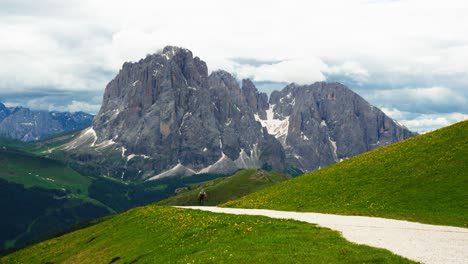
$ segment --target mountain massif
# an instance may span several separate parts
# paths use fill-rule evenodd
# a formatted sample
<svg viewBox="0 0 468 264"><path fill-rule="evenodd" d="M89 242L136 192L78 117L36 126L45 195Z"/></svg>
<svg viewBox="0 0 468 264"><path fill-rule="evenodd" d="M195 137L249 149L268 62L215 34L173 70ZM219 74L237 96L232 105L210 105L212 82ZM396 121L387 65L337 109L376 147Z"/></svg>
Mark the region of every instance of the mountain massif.
<svg viewBox="0 0 468 264"><path fill-rule="evenodd" d="M93 116L83 112L74 112L76 113L62 112L35 111L22 107L7 107L0 102L0 136L25 141L34 141L39 140L58 134L70 131L83 129L90 126L92 124Z"/></svg>
<svg viewBox="0 0 468 264"><path fill-rule="evenodd" d="M119 73L106 87L101 108L94 120L91 128L85 130L72 141L53 150L67 155L80 162L94 162L99 164L99 173L124 180L140 180L157 179L169 176L189 176L195 174L228 174L244 168L259 168L283 171L292 170L309 171L332 164L356 155L415 135L340 83L317 82L311 85L290 84L280 91L273 92L270 97L258 91L253 82L247 79L240 84L230 73L220 70L209 73L206 63L186 49L168 46L161 51L134 63L125 63Z"/></svg>

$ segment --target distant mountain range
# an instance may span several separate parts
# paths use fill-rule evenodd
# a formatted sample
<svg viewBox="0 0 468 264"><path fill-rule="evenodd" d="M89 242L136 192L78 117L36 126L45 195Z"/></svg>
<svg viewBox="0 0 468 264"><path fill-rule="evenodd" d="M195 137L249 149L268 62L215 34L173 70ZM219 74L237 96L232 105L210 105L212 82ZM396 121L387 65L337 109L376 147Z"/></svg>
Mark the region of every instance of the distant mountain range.
<svg viewBox="0 0 468 264"><path fill-rule="evenodd" d="M260 93L250 79L243 80L241 85L230 73L220 70L209 73L206 63L186 49L168 46L160 52L148 56L135 63L125 63L119 73L106 87L102 106L91 127L66 144L49 151L70 157L80 162L98 164L99 173L124 180L139 180L158 179L169 176L187 176L206 173L217 174L228 174L244 168L261 168L296 173L314 170L373 149L417 135L390 118L341 83L318 82L310 85L290 84L280 91L273 92L269 98L265 93Z"/></svg>
<svg viewBox="0 0 468 264"><path fill-rule="evenodd" d="M58 134L70 131L83 129L92 125L92 121L94 116L83 112L77 112L73 113L65 112L34 111L23 107L6 107L4 104L0 103L0 136L25 141L34 141L39 140Z"/></svg>

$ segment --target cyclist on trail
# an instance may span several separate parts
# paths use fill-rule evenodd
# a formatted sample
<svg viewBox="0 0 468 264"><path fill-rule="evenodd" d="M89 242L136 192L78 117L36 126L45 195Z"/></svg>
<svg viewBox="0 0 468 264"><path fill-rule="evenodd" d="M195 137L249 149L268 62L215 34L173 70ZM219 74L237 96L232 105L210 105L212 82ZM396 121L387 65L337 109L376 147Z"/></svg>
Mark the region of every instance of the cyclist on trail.
<svg viewBox="0 0 468 264"><path fill-rule="evenodd" d="M204 204L204 200L207 196L207 194L203 189L199 192L198 197L200 206L203 206Z"/></svg>

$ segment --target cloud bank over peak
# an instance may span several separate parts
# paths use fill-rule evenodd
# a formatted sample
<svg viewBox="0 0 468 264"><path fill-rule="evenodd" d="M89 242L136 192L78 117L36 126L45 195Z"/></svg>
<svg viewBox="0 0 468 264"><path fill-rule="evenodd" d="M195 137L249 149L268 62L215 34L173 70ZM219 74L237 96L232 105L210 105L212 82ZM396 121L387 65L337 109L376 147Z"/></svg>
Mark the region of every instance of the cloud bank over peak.
<svg viewBox="0 0 468 264"><path fill-rule="evenodd" d="M257 82L263 82L267 81L274 82L285 82L289 83L293 82L303 84L312 83L318 81L322 81L326 79L323 72L328 67L323 61L316 57L288 59L272 63L268 63L255 65L232 62L231 64L223 65L236 75L239 79L249 78Z"/></svg>
<svg viewBox="0 0 468 264"><path fill-rule="evenodd" d="M468 96L468 6L466 1L449 0L445 2L413 0L400 1L358 0L301 1L297 0L265 2L240 0L234 5L224 5L215 0L197 1L179 0L160 2L145 0L126 1L58 0L3 0L0 12L0 34L7 37L0 39L0 58L7 63L0 64L0 100L43 108L80 109L90 111L97 108L102 99L87 99L101 96L106 85L118 71L124 61L135 61L168 45L183 46L207 62L210 70L223 69L233 73L239 78L252 78L263 90L268 92L290 82L305 84L323 80L343 82L376 106L416 114L411 121L422 115L467 114L466 103ZM420 129L413 123L407 122L409 129ZM50 91L67 95L51 96ZM93 106L76 103L85 102Z"/></svg>

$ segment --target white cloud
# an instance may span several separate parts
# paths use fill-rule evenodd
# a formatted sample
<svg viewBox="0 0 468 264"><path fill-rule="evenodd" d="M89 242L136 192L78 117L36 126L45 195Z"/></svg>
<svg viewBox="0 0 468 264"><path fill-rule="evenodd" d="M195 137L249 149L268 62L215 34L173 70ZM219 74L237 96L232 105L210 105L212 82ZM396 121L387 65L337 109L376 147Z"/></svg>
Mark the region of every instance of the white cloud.
<svg viewBox="0 0 468 264"><path fill-rule="evenodd" d="M10 102L6 101L8 102L1 102L7 107L14 107L21 106L21 104L16 102Z"/></svg>
<svg viewBox="0 0 468 264"><path fill-rule="evenodd" d="M382 108L381 109L384 113L395 120L404 125L411 130L416 132L423 133L458 122L463 121L468 119L468 114L459 113L457 112L449 113L427 114L420 114L402 111L395 108L392 109Z"/></svg>
<svg viewBox="0 0 468 264"><path fill-rule="evenodd" d="M369 102L382 108L389 109L397 108L403 111L420 113L451 112L455 111L468 112L468 100L463 94L446 87L434 86L435 87L417 88L407 88L387 90L377 90L369 91L363 95Z"/></svg>
<svg viewBox="0 0 468 264"><path fill-rule="evenodd" d="M463 97L457 94L451 90L445 87L441 87L435 86L435 87L410 89L408 88L402 90L403 96L409 96L416 100L425 100L436 103L445 103L449 102L458 103L465 103L466 99Z"/></svg>
<svg viewBox="0 0 468 264"><path fill-rule="evenodd" d="M411 88L407 88L391 90L382 90L377 92L378 96L389 98L397 98L400 100L409 100L415 102L421 101L428 102L436 104L455 103L460 103L464 104L467 99L448 88L444 87L434 86L435 87Z"/></svg>
<svg viewBox="0 0 468 264"><path fill-rule="evenodd" d="M102 89L102 76L97 75L92 71L98 68L108 68L108 66L99 64L105 62L102 58L97 61L93 49L84 52L85 45L97 45L102 36L88 35L85 31L93 32L92 28L78 23L52 19L44 21L42 18L16 17L14 18L0 19L0 35L9 37L0 39L0 56L5 63L0 64L0 93L10 93L12 88L17 92L32 90L39 88L52 87L62 90L94 90L98 87ZM75 36L69 37L69 31L74 32Z"/></svg>
<svg viewBox="0 0 468 264"><path fill-rule="evenodd" d="M400 122L412 130L417 132L422 133L428 132L441 127L447 126L460 121L468 120L468 114L458 113L449 113L447 114L424 114L419 116L414 119L410 120L401 120Z"/></svg>
<svg viewBox="0 0 468 264"><path fill-rule="evenodd" d="M33 99L29 100L24 104L22 106L35 110L40 110L55 111L61 111L61 109L59 110L57 108L54 104L52 104L44 98L35 98L37 99Z"/></svg>
<svg viewBox="0 0 468 264"><path fill-rule="evenodd" d="M353 78L357 81L364 81L368 79L369 75L369 74L368 70L363 67L360 63L353 61L346 61L341 64L342 65L337 65L329 67L324 70L324 73L330 74L341 75Z"/></svg>
<svg viewBox="0 0 468 264"><path fill-rule="evenodd" d="M9 37L0 42L0 55L13 63L8 67L0 68L0 75L4 83L0 87L15 86L51 85L69 89L102 89L107 80L90 81L85 69L91 63L99 68L116 71L126 59L134 61L169 44L184 46L191 49L207 61L210 68L231 68L228 58L239 57L280 60L285 62L271 66L262 66L254 71L256 79L277 78L286 70L284 77L300 82L320 80L324 76L316 71L336 73L377 82L372 77L375 72L403 71L423 78L427 75L452 75L456 73L466 73L468 51L468 19L465 15L468 5L460 1L449 1L439 5L430 1L369 1L277 1L269 3L266 10L264 2L249 2L247 6L241 2L237 5L222 5L213 0L199 2L177 0L168 2L142 1L71 1L64 5L59 1L44 0L31 3L24 1L9 1L7 7L16 12L0 17L0 30L2 35ZM328 69L316 64L322 58L332 59L339 62ZM243 67L236 67L238 76L245 75ZM18 78L18 74L25 72L29 75ZM51 10L48 17L44 6ZM464 81L468 85L468 76Z"/></svg>
<svg viewBox="0 0 468 264"><path fill-rule="evenodd" d="M136 61L168 44L190 48L194 54L206 61L210 70L221 68L234 73L240 78L249 77L257 81L272 81L306 83L323 80L328 73L349 78L372 89L364 97L377 105L412 113L467 112L468 79L468 5L466 1L449 0L444 2L415 0L397 1L328 0L324 1L279 0L270 2L241 0L231 5L214 0L196 1L182 0L164 1L138 0L132 1L112 0L69 0L66 4L58 0L5 0L0 15L0 44L0 95L42 89L78 91L101 91L125 61ZM254 66L233 62L230 58L245 58L281 62ZM96 106L75 103L75 108L92 109ZM51 107L51 102L38 102L37 107ZM373 86L388 90L374 90Z"/></svg>
<svg viewBox="0 0 468 264"><path fill-rule="evenodd" d="M411 114L412 113L401 111L395 108L388 109L388 108L383 107L381 108L380 108L385 114L395 120L404 120L408 118Z"/></svg>
<svg viewBox="0 0 468 264"><path fill-rule="evenodd" d="M100 104L91 104L86 102L76 101L71 101L73 102L62 110L60 111L75 112L81 111L89 113L96 114L99 110L101 106Z"/></svg>
<svg viewBox="0 0 468 264"><path fill-rule="evenodd" d="M39 98L35 99L31 99L23 103L15 102L4 102L4 106L11 107L21 106L36 110L58 111L61 112L77 112L81 111L93 114L96 114L99 110L102 104L96 104L80 101L72 100L70 104L64 105L57 105L51 102L50 99L44 98Z"/></svg>
<svg viewBox="0 0 468 264"><path fill-rule="evenodd" d="M270 64L264 64L256 66L234 63L229 67L235 72L238 78L250 78L256 81L290 82L294 82L300 84L306 84L324 80L326 79L322 72L327 66L319 58L302 58L300 59L292 59Z"/></svg>

